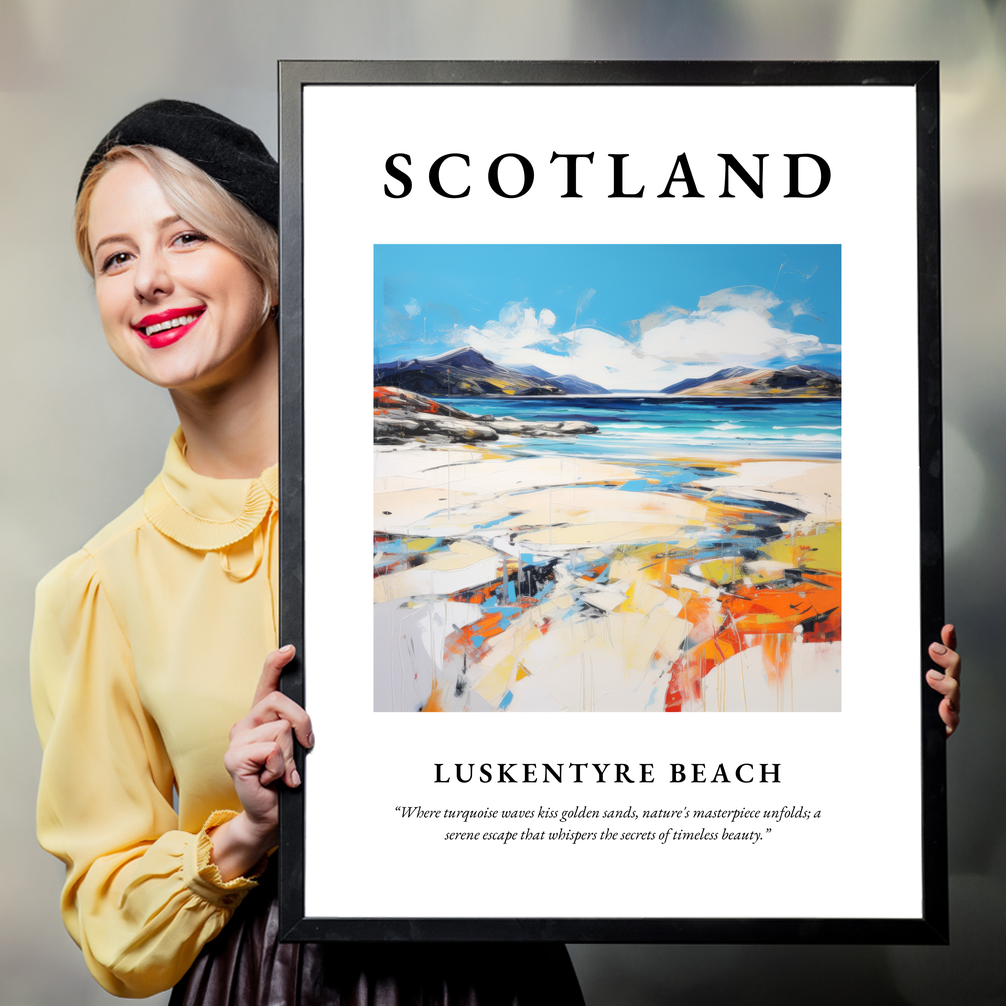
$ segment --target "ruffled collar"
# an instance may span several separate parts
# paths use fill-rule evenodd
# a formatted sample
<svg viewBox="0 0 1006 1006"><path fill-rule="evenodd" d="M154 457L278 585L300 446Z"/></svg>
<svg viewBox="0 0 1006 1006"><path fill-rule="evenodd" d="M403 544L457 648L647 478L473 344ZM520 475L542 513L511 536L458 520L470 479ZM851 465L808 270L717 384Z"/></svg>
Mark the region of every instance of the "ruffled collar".
<svg viewBox="0 0 1006 1006"><path fill-rule="evenodd" d="M145 515L159 531L186 547L201 551L212 551L226 548L248 536L259 526L271 507L275 509L278 502L278 465L267 468L258 479L215 479L195 473L185 461L184 438L180 426L171 437L162 471L144 492L143 505Z"/></svg>

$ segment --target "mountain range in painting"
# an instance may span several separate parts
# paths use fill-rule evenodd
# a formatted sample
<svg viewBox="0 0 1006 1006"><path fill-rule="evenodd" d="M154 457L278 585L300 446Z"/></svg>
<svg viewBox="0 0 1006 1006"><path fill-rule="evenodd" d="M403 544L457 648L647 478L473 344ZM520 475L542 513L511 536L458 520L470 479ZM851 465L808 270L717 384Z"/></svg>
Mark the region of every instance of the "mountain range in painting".
<svg viewBox="0 0 1006 1006"><path fill-rule="evenodd" d="M466 346L429 358L374 365L374 384L391 386L429 397L476 397L501 394L527 396L567 394L565 389L548 377L526 374L500 367L475 350Z"/></svg>
<svg viewBox="0 0 1006 1006"><path fill-rule="evenodd" d="M612 394L608 389L570 374L554 375L536 366L502 367L470 347L463 347L432 357L374 365L374 385L387 385L430 397L473 397L506 395L523 396ZM763 398L775 397L841 398L841 377L824 369L797 364L781 369L736 366L722 369L711 375L683 380L663 388L658 394L686 397Z"/></svg>
<svg viewBox="0 0 1006 1006"><path fill-rule="evenodd" d="M685 396L722 397L773 397L789 395L802 397L841 398L841 377L823 369L799 365L794 365L783 369L735 367L723 369L709 376L684 380L662 389L662 394Z"/></svg>

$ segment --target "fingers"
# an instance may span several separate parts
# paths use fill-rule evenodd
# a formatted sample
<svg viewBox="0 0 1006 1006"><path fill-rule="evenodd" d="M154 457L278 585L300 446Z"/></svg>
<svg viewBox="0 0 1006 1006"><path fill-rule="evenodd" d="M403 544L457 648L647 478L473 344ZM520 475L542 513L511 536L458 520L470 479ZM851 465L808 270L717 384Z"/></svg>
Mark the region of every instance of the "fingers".
<svg viewBox="0 0 1006 1006"><path fill-rule="evenodd" d="M950 706L948 699L944 699L940 704L939 709L940 716L945 725L946 733L947 737L951 736L954 732L959 724L960 718L959 712Z"/></svg>
<svg viewBox="0 0 1006 1006"><path fill-rule="evenodd" d="M234 779L236 787L239 781L257 780L259 786L266 787L283 776L286 764L281 745L274 741L264 740L229 749L224 758L225 767Z"/></svg>
<svg viewBox="0 0 1006 1006"><path fill-rule="evenodd" d="M941 632L941 639L944 645L953 650L957 650L958 646L955 626L951 624L943 625Z"/></svg>
<svg viewBox="0 0 1006 1006"><path fill-rule="evenodd" d="M259 781L262 786L267 786L283 777L286 764L282 746L276 743L262 742L261 743L249 746L249 750L254 752L256 759L260 761L261 767L259 774Z"/></svg>
<svg viewBox="0 0 1006 1006"><path fill-rule="evenodd" d="M285 784L291 788L299 787L301 780L294 761L292 735L290 724L284 720L277 720L270 723L264 723L248 733L248 741L250 745L272 742L272 749L268 757L264 762L259 778L260 783L265 786L282 778Z"/></svg>
<svg viewBox="0 0 1006 1006"><path fill-rule="evenodd" d="M946 696L941 701L938 708L939 716L945 725L946 737L951 736L959 724L960 720L960 714L956 702L956 697ZM932 676L939 672L930 671L927 676L930 686L936 688L936 683L932 680Z"/></svg>
<svg viewBox="0 0 1006 1006"><path fill-rule="evenodd" d="M929 648L929 654L931 658L946 674L955 679L960 679L961 657L956 651L956 633L953 625L945 625L941 632L942 643L932 643Z"/></svg>
<svg viewBox="0 0 1006 1006"><path fill-rule="evenodd" d="M939 706L939 714L946 727L946 733L949 737L958 726L960 718L959 707L959 696L960 686L958 680L950 675L932 669L927 672L926 679L930 687L940 694L944 696Z"/></svg>
<svg viewBox="0 0 1006 1006"><path fill-rule="evenodd" d="M946 733L948 737L955 731L960 721L960 687L961 659L957 651L957 639L955 627L951 624L946 624L941 631L941 642L931 644L929 648L929 656L942 670L930 669L926 674L927 683L936 691L944 696L939 706L939 714L945 725Z"/></svg>
<svg viewBox="0 0 1006 1006"><path fill-rule="evenodd" d="M314 737L310 718L301 706L278 690L278 683L283 670L296 654L295 646L289 645L270 653L266 658L249 714L235 726L234 730L247 729L277 718L283 718L291 723L302 746L309 748L314 746Z"/></svg>
<svg viewBox="0 0 1006 1006"><path fill-rule="evenodd" d="M269 693L251 709L249 713L231 729L231 738L242 732L253 729L265 723L282 720L292 726L300 743L307 748L314 747L314 736L310 717L302 707L281 692L274 691Z"/></svg>
<svg viewBox="0 0 1006 1006"><path fill-rule="evenodd" d="M927 672L927 683L936 691L945 697L953 711L958 712L957 701L960 687L959 683L955 678L932 669Z"/></svg>
<svg viewBox="0 0 1006 1006"><path fill-rule="evenodd" d="M295 788L302 784L295 762L293 736L305 747L313 747L314 739L310 717L301 706L278 690L279 676L296 654L292 645L271 652L266 658L251 709L230 731L230 743L225 758L225 766L233 778L244 807L249 807L246 797L254 803L258 801L263 788L282 779L288 787Z"/></svg>
<svg viewBox="0 0 1006 1006"><path fill-rule="evenodd" d="M268 694L277 690L279 681L282 671L295 655L296 651L294 645L288 645L273 651L266 658L252 704L253 708Z"/></svg>
<svg viewBox="0 0 1006 1006"><path fill-rule="evenodd" d="M955 679L959 679L961 660L960 655L953 650L945 647L938 643L930 644L929 656L947 675Z"/></svg>
<svg viewBox="0 0 1006 1006"><path fill-rule="evenodd" d="M288 721L280 718L241 732L233 738L225 759L225 766L232 775L238 773L246 779L257 776L260 785L266 786L282 778L285 784L292 789L300 786L301 780L295 764L291 727Z"/></svg>

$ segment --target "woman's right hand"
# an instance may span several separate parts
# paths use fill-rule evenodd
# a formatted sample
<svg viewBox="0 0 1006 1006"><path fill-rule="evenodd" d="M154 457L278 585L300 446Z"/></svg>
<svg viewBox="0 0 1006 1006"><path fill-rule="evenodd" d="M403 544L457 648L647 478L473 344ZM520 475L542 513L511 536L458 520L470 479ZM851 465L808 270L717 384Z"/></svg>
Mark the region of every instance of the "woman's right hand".
<svg viewBox="0 0 1006 1006"><path fill-rule="evenodd" d="M960 722L960 691L961 659L957 651L958 644L955 627L951 624L946 624L941 631L941 642L930 644L929 655L943 670L930 669L926 676L928 685L943 696L939 706L939 714L944 723L947 738L954 733Z"/></svg>
<svg viewBox="0 0 1006 1006"><path fill-rule="evenodd" d="M269 653L265 661L251 709L230 731L230 744L223 760L243 808L241 814L209 832L213 848L211 857L226 882L251 870L278 841L278 791L274 784L281 780L292 789L298 787L301 781L295 765L293 743L294 733L304 747L311 748L314 742L310 717L302 707L278 690L279 679L283 669L296 654L293 645Z"/></svg>

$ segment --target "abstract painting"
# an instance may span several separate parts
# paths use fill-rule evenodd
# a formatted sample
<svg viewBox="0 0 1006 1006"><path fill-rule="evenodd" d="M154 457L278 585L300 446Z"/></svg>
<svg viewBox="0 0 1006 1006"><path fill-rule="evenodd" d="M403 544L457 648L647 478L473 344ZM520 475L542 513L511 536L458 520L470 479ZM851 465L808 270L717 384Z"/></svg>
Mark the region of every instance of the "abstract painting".
<svg viewBox="0 0 1006 1006"><path fill-rule="evenodd" d="M838 711L841 707L841 250L839 245L395 245L374 246L374 709L381 711L530 711L761 712Z"/></svg>

